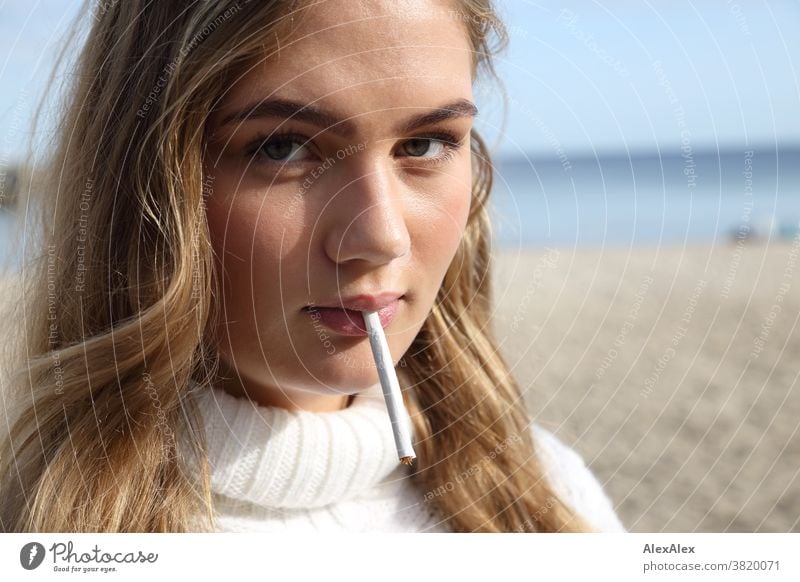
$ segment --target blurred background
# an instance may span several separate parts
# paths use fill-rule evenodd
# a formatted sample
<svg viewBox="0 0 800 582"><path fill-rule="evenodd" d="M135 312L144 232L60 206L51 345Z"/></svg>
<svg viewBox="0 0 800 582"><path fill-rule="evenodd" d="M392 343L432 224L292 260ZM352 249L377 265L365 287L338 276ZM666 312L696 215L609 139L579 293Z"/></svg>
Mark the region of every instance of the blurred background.
<svg viewBox="0 0 800 582"><path fill-rule="evenodd" d="M502 84L481 78L474 89L480 112L477 127L492 146L496 170L493 194L495 310L491 324L535 419L580 453L603 485L629 531L800 532L800 331L800 266L800 2L784 0L764 2L654 0L602 2L497 1L510 33L510 49L496 61ZM0 8L0 259L19 271L20 259L9 251L14 221L24 221L27 178L37 171L22 149L66 25L77 14L78 1L10 1ZM49 95L51 119L57 119L57 95ZM34 139L46 148L47 126Z"/></svg>

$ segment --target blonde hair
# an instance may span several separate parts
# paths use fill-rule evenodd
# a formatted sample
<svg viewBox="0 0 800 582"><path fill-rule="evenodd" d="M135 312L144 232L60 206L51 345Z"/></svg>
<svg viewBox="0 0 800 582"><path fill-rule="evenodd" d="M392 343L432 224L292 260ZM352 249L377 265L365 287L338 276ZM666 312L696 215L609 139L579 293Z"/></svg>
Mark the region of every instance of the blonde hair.
<svg viewBox="0 0 800 582"><path fill-rule="evenodd" d="M41 192L42 252L25 272L24 335L11 385L22 411L0 453L2 488L0 527L3 531L170 532L213 530L213 506L203 429L189 379L208 390L218 366L213 334L218 284L203 206L204 172L202 162L205 121L229 85L290 32L305 6L289 10L285 1L152 2L128 0L94 5L92 25L72 75ZM421 497L445 520L451 532L587 531L592 528L559 497L542 471L523 398L487 326L491 308L488 199L493 172L486 146L473 131L473 199L466 231L430 314L404 358L402 382L416 431L416 481ZM493 76L492 54L506 45L506 33L489 0L463 0L452 14L466 27L474 54L474 74L482 67ZM187 462L200 470L186 472Z"/></svg>

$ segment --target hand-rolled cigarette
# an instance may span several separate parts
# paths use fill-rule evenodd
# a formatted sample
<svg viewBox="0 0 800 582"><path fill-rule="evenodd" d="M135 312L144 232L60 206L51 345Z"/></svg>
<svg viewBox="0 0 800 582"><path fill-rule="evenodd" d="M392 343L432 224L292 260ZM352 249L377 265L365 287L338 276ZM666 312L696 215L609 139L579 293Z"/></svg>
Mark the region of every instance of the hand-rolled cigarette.
<svg viewBox="0 0 800 582"><path fill-rule="evenodd" d="M362 315L368 332L370 343L391 422L394 437L399 459L402 464L410 465L416 456L412 447L410 419L403 402L401 391L392 359L378 313L374 311L363 311Z"/></svg>

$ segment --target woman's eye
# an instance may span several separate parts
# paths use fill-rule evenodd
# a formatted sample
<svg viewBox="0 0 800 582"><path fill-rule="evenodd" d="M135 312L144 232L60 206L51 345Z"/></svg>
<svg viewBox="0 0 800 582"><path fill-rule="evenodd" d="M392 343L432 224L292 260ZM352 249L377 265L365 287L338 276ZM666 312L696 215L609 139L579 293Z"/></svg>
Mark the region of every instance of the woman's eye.
<svg viewBox="0 0 800 582"><path fill-rule="evenodd" d="M445 148L445 144L441 141L430 138L414 138L403 143L402 148L405 154L412 157L426 157L435 158L441 156Z"/></svg>
<svg viewBox="0 0 800 582"><path fill-rule="evenodd" d="M312 156L308 148L305 144L306 140L301 138L289 136L276 136L259 142L253 154L267 161L284 162L289 162L303 160Z"/></svg>

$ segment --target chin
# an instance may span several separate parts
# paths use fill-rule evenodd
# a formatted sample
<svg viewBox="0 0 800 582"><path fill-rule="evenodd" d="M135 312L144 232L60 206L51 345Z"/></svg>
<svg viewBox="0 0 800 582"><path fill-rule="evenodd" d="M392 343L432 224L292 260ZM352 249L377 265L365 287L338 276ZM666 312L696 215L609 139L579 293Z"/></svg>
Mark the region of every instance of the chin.
<svg viewBox="0 0 800 582"><path fill-rule="evenodd" d="M344 357L340 360L334 358L322 368L313 372L313 378L307 379L308 389L319 393L328 395L355 394L363 391L379 383L379 378L373 359L363 363L361 361L346 363Z"/></svg>

